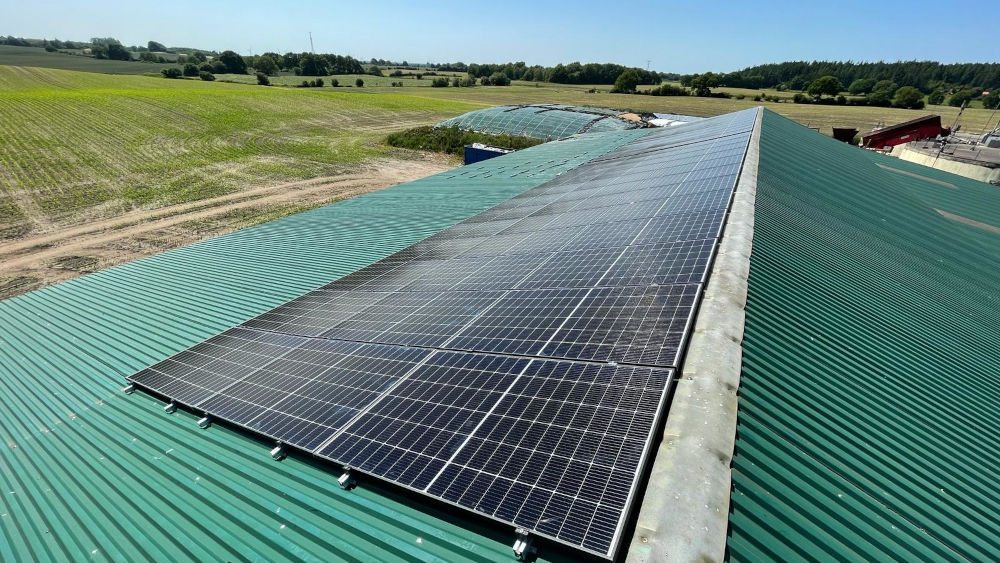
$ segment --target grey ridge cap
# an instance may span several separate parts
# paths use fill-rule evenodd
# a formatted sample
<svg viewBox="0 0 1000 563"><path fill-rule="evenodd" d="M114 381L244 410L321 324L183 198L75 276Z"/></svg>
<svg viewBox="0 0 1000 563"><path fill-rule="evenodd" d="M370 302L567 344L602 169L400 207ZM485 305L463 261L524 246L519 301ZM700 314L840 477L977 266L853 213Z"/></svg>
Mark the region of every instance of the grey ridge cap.
<svg viewBox="0 0 1000 563"><path fill-rule="evenodd" d="M747 292L752 244L762 108L758 110L727 223L689 343L688 349L669 409L662 439L658 447L627 558L629 563L699 561L722 561L725 556L731 488L731 466L735 440Z"/></svg>

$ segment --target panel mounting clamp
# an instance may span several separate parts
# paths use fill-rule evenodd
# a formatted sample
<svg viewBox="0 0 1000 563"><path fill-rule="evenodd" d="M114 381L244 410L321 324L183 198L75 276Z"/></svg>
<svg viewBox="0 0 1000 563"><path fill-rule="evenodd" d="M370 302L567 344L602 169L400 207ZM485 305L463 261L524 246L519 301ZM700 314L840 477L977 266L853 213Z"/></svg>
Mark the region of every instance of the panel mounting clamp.
<svg viewBox="0 0 1000 563"><path fill-rule="evenodd" d="M276 461L281 461L285 458L287 454L286 449L284 444L278 441L277 446L270 450L270 454L272 458Z"/></svg>
<svg viewBox="0 0 1000 563"><path fill-rule="evenodd" d="M351 471L350 467L345 467L345 471L338 479L338 483L342 489L347 490L353 489L357 485L357 481Z"/></svg>
<svg viewBox="0 0 1000 563"><path fill-rule="evenodd" d="M212 420L210 416L206 414L203 418L199 419L197 423L200 429L207 429L212 425Z"/></svg>
<svg viewBox="0 0 1000 563"><path fill-rule="evenodd" d="M136 389L136 388L135 384L131 383L128 384L128 385L122 388L122 392L129 395L133 393Z"/></svg>
<svg viewBox="0 0 1000 563"><path fill-rule="evenodd" d="M165 405L163 409L165 413L170 414L176 412L177 408L178 408L176 402L172 401L171 401L166 405Z"/></svg>
<svg viewBox="0 0 1000 563"><path fill-rule="evenodd" d="M512 547L513 552L518 561L529 561L536 552L536 549L533 545L533 538L528 530L522 527L518 527L515 531L516 536L515 541Z"/></svg>

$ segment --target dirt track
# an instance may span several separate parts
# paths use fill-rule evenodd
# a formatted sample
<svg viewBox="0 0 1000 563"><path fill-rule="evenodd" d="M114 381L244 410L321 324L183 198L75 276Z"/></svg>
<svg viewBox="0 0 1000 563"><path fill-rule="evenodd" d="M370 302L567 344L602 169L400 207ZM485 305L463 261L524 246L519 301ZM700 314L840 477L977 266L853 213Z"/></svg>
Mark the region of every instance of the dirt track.
<svg viewBox="0 0 1000 563"><path fill-rule="evenodd" d="M412 159L379 159L368 163L358 172L251 189L205 200L152 209L132 211L116 217L65 227L56 227L18 239L0 242L0 299L35 289L39 287L224 233L277 216L366 193L449 169L456 164L446 156L426 154Z"/></svg>

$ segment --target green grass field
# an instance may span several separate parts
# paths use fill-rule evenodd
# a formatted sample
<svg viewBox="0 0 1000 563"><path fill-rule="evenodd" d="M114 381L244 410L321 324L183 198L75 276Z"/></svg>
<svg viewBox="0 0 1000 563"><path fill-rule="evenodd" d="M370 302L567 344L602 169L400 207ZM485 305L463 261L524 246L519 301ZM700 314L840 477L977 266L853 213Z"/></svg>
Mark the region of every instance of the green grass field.
<svg viewBox="0 0 1000 563"><path fill-rule="evenodd" d="M67 54L58 52L50 53L41 48L0 45L0 65L19 66L26 66L114 74L159 74L161 68L176 65L159 63L146 63L135 61L123 61L100 59L87 56Z"/></svg>
<svg viewBox="0 0 1000 563"><path fill-rule="evenodd" d="M102 74L27 67L0 66L0 238L18 236L45 224L66 224L141 207L153 207L220 195L244 189L334 173L390 150L381 141L388 132L432 123L471 109L500 104L554 102L708 116L760 105L752 100L610 94L608 86L516 82L510 87L430 88L431 77L417 79L349 75L336 77L344 87L359 77L365 80L365 88L329 87L318 88L260 87L253 75L219 75L238 83L169 80L158 77ZM929 113L939 113L950 126L958 109L939 105L918 111L865 107L812 105L765 102L765 107L829 134L831 126L854 126L865 132L878 125L908 120ZM970 108L963 117L963 130L980 131L992 112ZM297 85L304 77L286 75L271 79L277 85ZM45 56L84 59L30 49ZM389 82L402 80L403 88L389 87ZM121 63L148 68L143 63Z"/></svg>
<svg viewBox="0 0 1000 563"><path fill-rule="evenodd" d="M932 113L941 115L944 125L951 125L958 113L958 108L947 106L929 106L921 111L879 107L796 104L790 102L795 92L781 92L771 89L759 90L720 88L714 90L732 93L734 98L703 98L691 96L663 97L609 93L611 85L575 85L516 81L509 87L429 88L434 76L417 80L411 76L401 78L377 77L366 75L323 76L325 90L330 88L330 80L336 78L341 86L338 91L350 84L350 90L371 93L390 93L423 96L489 106L496 105L543 102L585 105L667 113L674 113L705 117L762 105L778 113L829 135L833 126L856 127L863 133L876 127L894 124ZM963 130L979 132L986 124L993 112L971 106L962 116ZM304 80L314 78L284 74L270 79L274 86L296 86ZM247 84L256 84L255 75L218 75L218 79ZM759 94L780 97L783 102L753 102L753 96ZM360 90L353 87L356 77L365 80L365 87ZM393 81L402 81L405 87L397 88L388 86ZM745 96L743 100L736 99L737 94ZM990 128L997 123L990 121Z"/></svg>
<svg viewBox="0 0 1000 563"><path fill-rule="evenodd" d="M321 89L274 88L139 76L111 75L36 68L0 66L0 238L20 235L45 223L64 224L115 214L141 206L152 207L215 196L247 188L333 174L390 151L381 141L388 132L431 123L480 106L465 102L394 93L374 96L327 88Z"/></svg>

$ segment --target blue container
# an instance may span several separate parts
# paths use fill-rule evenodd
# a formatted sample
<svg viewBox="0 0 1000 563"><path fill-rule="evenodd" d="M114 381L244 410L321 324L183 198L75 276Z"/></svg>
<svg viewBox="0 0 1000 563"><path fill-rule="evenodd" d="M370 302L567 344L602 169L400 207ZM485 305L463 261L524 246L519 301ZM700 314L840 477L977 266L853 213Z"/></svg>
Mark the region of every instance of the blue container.
<svg viewBox="0 0 1000 563"><path fill-rule="evenodd" d="M512 149L497 147L476 143L464 147L464 164L466 165L486 160L512 152Z"/></svg>

